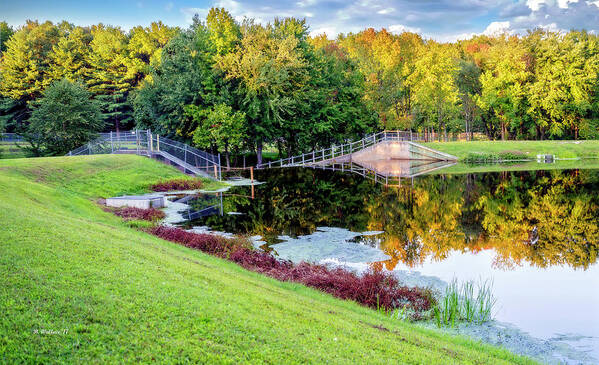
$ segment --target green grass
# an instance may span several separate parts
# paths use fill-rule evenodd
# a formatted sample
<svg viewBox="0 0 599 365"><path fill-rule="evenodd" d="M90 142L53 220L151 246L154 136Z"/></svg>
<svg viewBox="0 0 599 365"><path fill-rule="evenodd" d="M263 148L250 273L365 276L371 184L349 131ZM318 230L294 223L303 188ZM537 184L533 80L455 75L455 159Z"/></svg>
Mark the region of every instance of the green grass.
<svg viewBox="0 0 599 365"><path fill-rule="evenodd" d="M28 153L24 150L19 148L14 142L10 142L0 141L0 159L9 159L29 157ZM22 146L27 144L23 142L18 143Z"/></svg>
<svg viewBox="0 0 599 365"><path fill-rule="evenodd" d="M466 158L470 153L491 154L499 154L503 152L521 152L530 158L535 159L537 154L552 154L559 158L599 158L599 141L591 140L593 141L493 141L451 142L436 142L422 143L426 146L455 156L462 160Z"/></svg>
<svg viewBox="0 0 599 365"><path fill-rule="evenodd" d="M494 347L420 328L350 302L340 300L298 284L280 282L245 270L234 264L154 237L133 228L112 214L102 211L94 202L95 198L145 191L145 185L181 174L175 169L143 157L127 155L95 156L0 160L0 278L0 363L138 363L244 363L461 363L528 363L532 362ZM58 331L50 335L39 331Z"/></svg>

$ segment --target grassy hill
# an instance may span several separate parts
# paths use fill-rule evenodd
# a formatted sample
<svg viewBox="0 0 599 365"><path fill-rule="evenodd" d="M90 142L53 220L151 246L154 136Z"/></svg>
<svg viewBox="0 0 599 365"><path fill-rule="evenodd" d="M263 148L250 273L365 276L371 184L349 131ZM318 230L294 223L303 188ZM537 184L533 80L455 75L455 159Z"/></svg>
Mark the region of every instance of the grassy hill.
<svg viewBox="0 0 599 365"><path fill-rule="evenodd" d="M558 158L599 158L599 141L593 140L588 141L475 141L467 142L463 141L459 142L436 142L422 143L426 146L456 156L461 160L467 157L471 153L496 154L506 152L522 152L526 157L536 159L536 155L541 154L553 154Z"/></svg>
<svg viewBox="0 0 599 365"><path fill-rule="evenodd" d="M181 175L174 169L143 157L124 155L21 159L0 161L0 298L0 362L13 363L132 362L277 363L495 363L526 363L531 362L500 349L422 329L387 317L377 312L296 284L280 282L245 270L232 263L162 240L130 228L117 217L103 211L93 202L96 198L144 191L147 185L160 179Z"/></svg>

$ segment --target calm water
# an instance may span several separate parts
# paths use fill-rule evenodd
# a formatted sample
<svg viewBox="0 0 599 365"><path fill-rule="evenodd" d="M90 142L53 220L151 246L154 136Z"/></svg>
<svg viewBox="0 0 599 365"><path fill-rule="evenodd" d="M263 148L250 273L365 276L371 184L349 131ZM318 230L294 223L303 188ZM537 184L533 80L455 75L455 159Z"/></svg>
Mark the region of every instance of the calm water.
<svg viewBox="0 0 599 365"><path fill-rule="evenodd" d="M254 187L236 187L221 196L205 196L191 203L195 210L202 210L207 213L191 222L192 226L207 226L214 230L261 236L265 243L262 247L293 261L340 262L357 267L371 266L437 278L447 282L453 280L494 279L494 295L498 298L497 320L514 324L533 336L545 339L578 335L594 337L574 342L599 358L599 269L596 263L599 246L599 170L566 170L425 176L402 180L402 187L386 187L350 173L307 169L258 170L256 178L265 183Z"/></svg>

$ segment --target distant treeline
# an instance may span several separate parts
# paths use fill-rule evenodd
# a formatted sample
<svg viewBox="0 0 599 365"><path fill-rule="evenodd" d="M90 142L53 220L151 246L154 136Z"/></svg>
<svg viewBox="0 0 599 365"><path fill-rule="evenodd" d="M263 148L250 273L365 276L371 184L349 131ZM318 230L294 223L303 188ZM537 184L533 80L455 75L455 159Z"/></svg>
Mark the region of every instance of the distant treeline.
<svg viewBox="0 0 599 365"><path fill-rule="evenodd" d="M288 153L310 150L360 136L379 129L409 129L443 136L459 132L483 132L491 139L563 139L596 138L599 134L599 42L597 36L584 32L556 33L536 29L525 36L477 36L465 41L441 44L412 33L395 34L368 29L356 34L341 35L334 41L323 36L309 37L306 21L288 17L263 26L247 19L239 24L225 9L210 9L205 23L196 18L188 29L172 28L159 22L125 32L118 28L101 24L88 27L77 27L65 22L59 24L31 22L15 30L0 22L0 117L5 130L18 132L28 127L30 117L49 86L57 81L66 80L85 87L99 107L108 129L151 128L159 133L174 136L203 148L226 152L256 151L259 156L264 145L273 145Z"/></svg>

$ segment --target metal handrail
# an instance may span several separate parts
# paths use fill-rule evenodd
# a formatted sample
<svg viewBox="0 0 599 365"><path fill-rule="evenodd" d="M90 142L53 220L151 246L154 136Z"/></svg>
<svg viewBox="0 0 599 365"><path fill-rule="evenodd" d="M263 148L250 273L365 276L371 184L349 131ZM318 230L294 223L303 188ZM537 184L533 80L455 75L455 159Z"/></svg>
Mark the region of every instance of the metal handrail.
<svg viewBox="0 0 599 365"><path fill-rule="evenodd" d="M204 174L201 170L205 170L208 175L212 176L212 172L214 172L214 177L220 180L222 176L220 160L220 155L214 155L204 151L199 150L186 144L153 134L150 130L135 130L132 131L101 133L97 139L69 152L68 156L130 152L151 157L156 157L160 156L178 165L186 171Z"/></svg>
<svg viewBox="0 0 599 365"><path fill-rule="evenodd" d="M359 140L319 150L306 153L299 155L259 164L255 167L259 168L271 167L280 167L303 166L307 164L313 164L341 157L373 146L383 141L402 141L411 142L425 140L418 133L414 133L410 131L384 131L369 135Z"/></svg>

